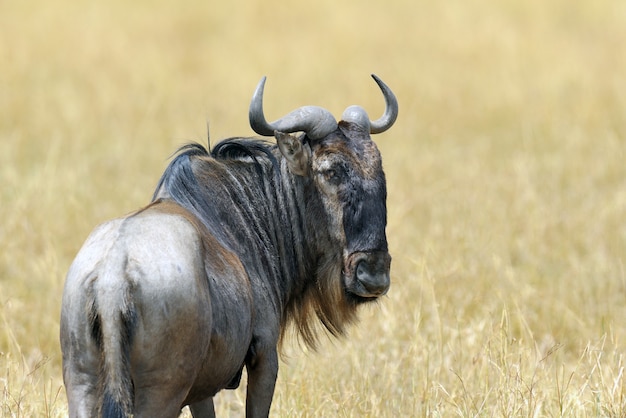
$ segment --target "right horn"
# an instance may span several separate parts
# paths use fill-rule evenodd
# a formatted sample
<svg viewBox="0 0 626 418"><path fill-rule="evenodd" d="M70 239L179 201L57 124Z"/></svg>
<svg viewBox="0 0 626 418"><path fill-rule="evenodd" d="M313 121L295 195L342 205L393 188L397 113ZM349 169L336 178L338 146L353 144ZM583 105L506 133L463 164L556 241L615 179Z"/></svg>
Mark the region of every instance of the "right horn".
<svg viewBox="0 0 626 418"><path fill-rule="evenodd" d="M275 131L287 133L302 131L311 139L320 139L337 129L337 122L331 113L327 110L323 108L315 106L307 106L301 107L293 111L281 118L271 123L266 122L263 110L263 94L266 77L262 77L254 93L249 110L249 115L250 125L257 134L265 136L273 136Z"/></svg>
<svg viewBox="0 0 626 418"><path fill-rule="evenodd" d="M370 121L366 112L361 106L351 106L346 109L341 118L346 121L355 123L367 130L372 134L376 134L381 133L389 129L394 123L398 114L398 103L396 97L388 86L378 77L374 74L372 76L380 88L386 101L386 108L382 117L374 121Z"/></svg>

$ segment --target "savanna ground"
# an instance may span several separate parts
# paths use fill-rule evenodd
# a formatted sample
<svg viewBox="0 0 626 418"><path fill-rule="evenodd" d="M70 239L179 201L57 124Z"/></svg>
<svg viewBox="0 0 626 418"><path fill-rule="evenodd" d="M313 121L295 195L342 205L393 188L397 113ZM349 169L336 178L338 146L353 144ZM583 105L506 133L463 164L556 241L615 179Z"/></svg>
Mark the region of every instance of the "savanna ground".
<svg viewBox="0 0 626 418"><path fill-rule="evenodd" d="M349 104L360 103L376 118L384 110L382 97L368 74L375 72L396 91L401 115L393 129L375 138L382 152L388 179L389 237L393 261L391 290L381 303L362 311L362 321L345 341L325 341L319 353L306 353L290 344L281 368L272 410L274 416L539 416L626 416L626 284L626 3L620 0L335 1L75 1L2 0L0 4L0 411L1 417L66 416L58 336L60 301L66 269L93 226L146 204L171 152L187 141L205 142L207 118L213 141L231 135L253 135L247 123L247 105L259 77L268 74L266 113L271 120L302 104L318 104L338 115ZM217 407L221 416L241 416L244 391L218 394Z"/></svg>

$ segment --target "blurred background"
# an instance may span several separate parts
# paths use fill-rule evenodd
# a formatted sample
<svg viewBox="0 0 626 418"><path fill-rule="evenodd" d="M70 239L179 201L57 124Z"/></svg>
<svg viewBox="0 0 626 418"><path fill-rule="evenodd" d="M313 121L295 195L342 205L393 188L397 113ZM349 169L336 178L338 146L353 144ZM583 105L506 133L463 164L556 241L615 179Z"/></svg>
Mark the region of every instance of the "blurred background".
<svg viewBox="0 0 626 418"><path fill-rule="evenodd" d="M0 0L0 416L66 416L58 341L58 315L65 272L86 237L96 224L146 205L171 153L189 140L206 144L208 121L212 144L225 137L254 135L247 122L248 103L260 76L268 75L264 108L271 121L303 104L322 105L338 116L350 104L362 104L375 119L384 111L384 100L369 74L376 73L396 92L401 112L394 128L374 138L381 149L388 182L389 238L393 258L392 288L386 300L366 310L348 340L323 344L320 354L304 353L294 344L281 368L273 409L275 416L620 416L626 412L626 387L622 380L626 311L626 3L619 0L503 0L275 1L78 1ZM216 405L222 416L241 416L245 396L241 390L220 395Z"/></svg>

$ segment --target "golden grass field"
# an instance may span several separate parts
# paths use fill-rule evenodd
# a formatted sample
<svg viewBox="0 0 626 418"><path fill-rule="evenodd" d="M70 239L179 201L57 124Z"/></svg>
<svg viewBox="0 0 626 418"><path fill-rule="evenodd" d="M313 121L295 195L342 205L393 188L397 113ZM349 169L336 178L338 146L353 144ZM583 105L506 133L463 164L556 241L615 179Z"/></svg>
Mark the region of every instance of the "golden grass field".
<svg viewBox="0 0 626 418"><path fill-rule="evenodd" d="M0 0L0 417L67 416L58 337L60 303L65 272L86 236L99 223L146 205L169 157L179 145L189 141L205 142L208 119L213 142L231 135L251 136L246 111L255 85L266 74L266 113L271 120L302 104L318 104L339 115L348 104L362 104L374 119L383 112L383 98L368 74L375 72L397 93L401 116L391 130L375 138L381 150L388 179L388 235L393 258L391 292L379 304L365 309L347 340L323 342L319 353L307 353L290 344L280 370L272 411L272 416L421 417L626 417L626 19L626 2L619 0L478 0L435 2L416 0L277 1L74 1ZM245 391L218 394L215 406L220 416L242 416Z"/></svg>

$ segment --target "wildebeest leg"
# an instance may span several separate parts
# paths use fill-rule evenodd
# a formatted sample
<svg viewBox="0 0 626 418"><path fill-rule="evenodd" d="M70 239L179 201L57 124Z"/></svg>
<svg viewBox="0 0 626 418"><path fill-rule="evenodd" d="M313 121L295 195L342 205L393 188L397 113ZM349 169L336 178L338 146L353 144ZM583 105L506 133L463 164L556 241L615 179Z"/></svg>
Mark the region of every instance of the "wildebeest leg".
<svg viewBox="0 0 626 418"><path fill-rule="evenodd" d="M68 401L69 417L74 418L91 417L96 416L99 408L100 392L97 387L99 380L98 373L100 369L100 356L95 343L90 337L90 327L85 315L77 315L73 317L67 313L70 307L66 307L63 312L61 327L61 342L63 353L63 376ZM76 297L71 301L79 306L86 304L85 299L80 297Z"/></svg>
<svg viewBox="0 0 626 418"><path fill-rule="evenodd" d="M278 372L278 356L275 347L260 351L253 346L249 355L246 365L248 376L248 382L246 402L246 418L259 417L268 417Z"/></svg>
<svg viewBox="0 0 626 418"><path fill-rule="evenodd" d="M200 402L189 405L189 408L194 418L214 418L215 416L214 406L213 402L213 398L208 398Z"/></svg>
<svg viewBox="0 0 626 418"><path fill-rule="evenodd" d="M98 404L97 403L98 398L96 394L97 392L95 385L98 377L85 375L83 374L79 377L79 372L71 376L73 380L80 380L80 383L74 382L67 384L67 393L70 418L89 418L97 415Z"/></svg>

